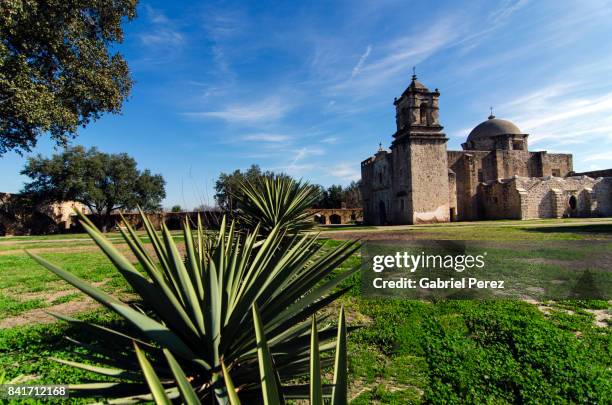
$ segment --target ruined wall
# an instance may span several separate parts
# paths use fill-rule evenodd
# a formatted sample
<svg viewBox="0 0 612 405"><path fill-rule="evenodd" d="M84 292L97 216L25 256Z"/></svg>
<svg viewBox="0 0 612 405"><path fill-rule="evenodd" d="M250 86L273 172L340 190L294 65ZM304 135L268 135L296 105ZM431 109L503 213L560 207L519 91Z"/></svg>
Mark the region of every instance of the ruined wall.
<svg viewBox="0 0 612 405"><path fill-rule="evenodd" d="M478 187L478 196L482 203L482 216L486 219L521 219L521 195L517 189L513 179L507 179L481 183Z"/></svg>
<svg viewBox="0 0 612 405"><path fill-rule="evenodd" d="M557 175L558 172L558 177L565 177L571 174L573 167L573 156L570 154L547 154L548 165L549 171L545 172L543 176ZM588 177L594 177L593 175Z"/></svg>
<svg viewBox="0 0 612 405"><path fill-rule="evenodd" d="M596 183L593 187L593 195L591 208L594 216L612 217L612 177L604 177L602 178L597 178Z"/></svg>
<svg viewBox="0 0 612 405"><path fill-rule="evenodd" d="M482 200L484 209L484 217L488 219L527 219L550 218L612 216L612 177L595 179L585 176L564 178L548 176L540 178L533 178L517 177L484 184L479 187L479 196Z"/></svg>

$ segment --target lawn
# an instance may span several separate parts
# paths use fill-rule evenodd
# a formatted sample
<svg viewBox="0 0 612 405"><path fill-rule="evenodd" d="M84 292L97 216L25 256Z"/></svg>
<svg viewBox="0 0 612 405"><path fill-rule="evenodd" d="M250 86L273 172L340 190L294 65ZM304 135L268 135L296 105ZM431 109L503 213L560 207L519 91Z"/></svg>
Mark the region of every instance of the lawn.
<svg viewBox="0 0 612 405"><path fill-rule="evenodd" d="M610 403L612 399L612 335L610 327L611 302L599 300L529 302L501 300L493 301L458 300L421 301L366 299L360 295L359 280L357 276L348 281L354 286L340 301L346 305L349 324L363 326L350 334L349 345L350 392L353 404L462 403ZM21 374L35 383L78 383L93 377L89 373L55 363L48 358L81 359L88 351L63 338L69 336L86 342L89 338L86 331L53 321L44 311L50 310L70 314L108 325L120 321L37 264L22 251L29 249L125 300L135 299L127 285L97 248L82 235L57 235L52 237L7 238L0 240L0 366L10 379ZM379 237L406 239L515 240L533 241L554 240L612 241L612 222L605 220L560 220L523 222L503 221L444 225L383 228L365 227L322 230L328 246L339 243L335 239ZM569 249L565 248L546 251L536 248L515 253L517 260L544 257L559 265L584 258L584 248ZM357 253L345 266L357 263L361 260ZM111 235L118 242L118 235Z"/></svg>

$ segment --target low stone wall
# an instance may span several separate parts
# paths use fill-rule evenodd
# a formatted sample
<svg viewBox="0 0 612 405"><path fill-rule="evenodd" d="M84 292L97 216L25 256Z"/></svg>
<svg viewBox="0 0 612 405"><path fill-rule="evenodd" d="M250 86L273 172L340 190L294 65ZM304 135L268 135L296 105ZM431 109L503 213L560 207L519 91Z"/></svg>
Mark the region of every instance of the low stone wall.
<svg viewBox="0 0 612 405"><path fill-rule="evenodd" d="M314 222L321 224L346 224L356 222L363 222L363 209L359 208L340 208L338 209L309 209L308 212L312 217Z"/></svg>

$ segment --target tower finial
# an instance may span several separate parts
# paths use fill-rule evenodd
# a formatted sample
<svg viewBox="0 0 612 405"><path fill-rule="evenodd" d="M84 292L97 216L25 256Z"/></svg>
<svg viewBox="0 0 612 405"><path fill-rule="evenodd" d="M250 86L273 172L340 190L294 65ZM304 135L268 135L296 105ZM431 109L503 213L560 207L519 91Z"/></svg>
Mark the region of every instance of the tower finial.
<svg viewBox="0 0 612 405"><path fill-rule="evenodd" d="M490 110L490 117L489 115L488 119L493 119L495 118L493 110L493 108L491 105Z"/></svg>
<svg viewBox="0 0 612 405"><path fill-rule="evenodd" d="M379 152L383 151L382 142L380 142L379 145L378 153Z"/></svg>
<svg viewBox="0 0 612 405"><path fill-rule="evenodd" d="M415 81L417 79L416 72L416 68L414 65L412 70L413 70L412 80Z"/></svg>

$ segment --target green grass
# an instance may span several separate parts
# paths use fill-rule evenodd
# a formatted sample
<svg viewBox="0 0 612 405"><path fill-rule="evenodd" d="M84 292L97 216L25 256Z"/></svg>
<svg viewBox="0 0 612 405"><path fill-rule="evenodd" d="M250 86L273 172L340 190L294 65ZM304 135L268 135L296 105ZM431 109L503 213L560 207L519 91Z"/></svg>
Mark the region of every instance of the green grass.
<svg viewBox="0 0 612 405"><path fill-rule="evenodd" d="M398 300L365 299L360 296L359 273L343 284L354 286L341 301L346 305L349 323L368 325L351 332L349 339L349 367L353 404L485 403L498 404L527 403L610 403L612 399L612 333L610 327L596 327L591 310L611 310L610 302L605 300L568 300L541 303L549 309L547 315L532 304L519 301L444 300L433 302ZM95 344L85 331L59 323L27 325L0 330L0 370L6 370L8 379L21 375L36 376L35 383L77 383L100 377L48 360L51 356L66 359L82 359L87 350L64 339L68 336ZM45 308L79 299L83 296L33 261L18 249L7 249L0 257L0 317L15 316L36 308ZM422 238L508 240L542 240L611 239L612 231L607 224L595 223L580 226L571 220L522 222L504 222L441 226L421 226L403 230ZM43 257L92 282L105 282L102 288L113 293L128 292L129 288L104 255L94 250L73 253L43 252ZM512 260L517 262L538 258L552 262L536 266L538 270L558 274L558 266L590 258L589 244L582 243L572 248L543 245L512 251ZM80 239L68 245L77 247L91 243L75 235L19 239L21 247L63 246L61 240ZM121 321L105 310L98 309L81 317L107 326ZM49 301L35 295L66 290L71 292ZM342 268L347 268L360 264L360 256L356 253ZM327 248L341 242L327 239ZM505 271L512 272L512 265L508 264Z"/></svg>
<svg viewBox="0 0 612 405"><path fill-rule="evenodd" d="M521 221L511 221L507 220L474 222L461 222L441 224L413 225L386 227L347 225L324 227L319 227L325 237L328 232L342 233L347 232L373 232L377 234L404 234L417 239L462 240L576 240L603 239L612 239L612 221L608 218L573 218L571 219L556 219Z"/></svg>

